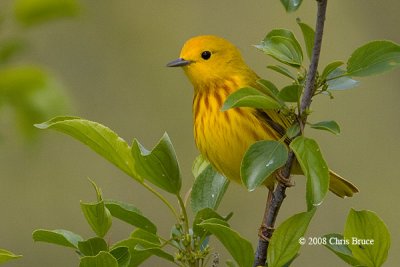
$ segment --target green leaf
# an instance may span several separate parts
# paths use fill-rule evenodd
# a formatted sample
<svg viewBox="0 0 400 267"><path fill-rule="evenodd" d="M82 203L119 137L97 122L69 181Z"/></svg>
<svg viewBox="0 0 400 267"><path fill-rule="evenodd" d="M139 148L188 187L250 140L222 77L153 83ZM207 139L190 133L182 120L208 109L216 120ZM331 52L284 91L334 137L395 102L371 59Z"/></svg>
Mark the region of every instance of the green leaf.
<svg viewBox="0 0 400 267"><path fill-rule="evenodd" d="M251 145L244 155L241 166L241 175L243 183L249 191L253 191L257 187L259 186L279 168L284 165L286 161L288 156L288 152L286 146L280 142L276 141L272 141L262 140L264 141L259 141Z"/></svg>
<svg viewBox="0 0 400 267"><path fill-rule="evenodd" d="M303 88L302 86L297 84L292 84L294 85L289 85L281 89L281 90L278 95L278 96L282 101L289 102L298 102L299 99L301 95Z"/></svg>
<svg viewBox="0 0 400 267"><path fill-rule="evenodd" d="M14 12L16 17L18 21L26 26L29 26L44 22L55 19L67 17L72 17L76 16L79 10L79 6L76 0L56 0L58 1L50 0L16 0L14 6Z"/></svg>
<svg viewBox="0 0 400 267"><path fill-rule="evenodd" d="M192 167L192 173L195 178L197 178L210 164L202 155L198 155L194 161Z"/></svg>
<svg viewBox="0 0 400 267"><path fill-rule="evenodd" d="M131 257L129 250L129 249L130 248L121 246L111 250L109 253L116 259L118 263L118 267L128 267Z"/></svg>
<svg viewBox="0 0 400 267"><path fill-rule="evenodd" d="M34 125L40 129L53 129L66 134L85 144L101 156L109 161L130 176L142 184L143 179L133 172L133 159L131 155L130 149L127 143L113 131L107 127L98 123L76 117L56 117L46 122Z"/></svg>
<svg viewBox="0 0 400 267"><path fill-rule="evenodd" d="M139 252L140 253L150 253L150 255L155 255L168 261L173 262L174 262L174 257L161 249L161 244L158 237L157 236L153 234L140 229L138 229L138 230L132 233L131 238L137 241L139 243L135 246L135 250Z"/></svg>
<svg viewBox="0 0 400 267"><path fill-rule="evenodd" d="M220 203L224 195L229 184L229 181L223 176L214 170L210 164L198 175L198 176L195 180L192 189L191 196L191 207L194 214L201 210L205 208L210 208L216 210Z"/></svg>
<svg viewBox="0 0 400 267"><path fill-rule="evenodd" d="M170 240L171 245L177 247L182 248L184 247L182 243L183 227L181 224L173 224L170 231L170 236L171 242Z"/></svg>
<svg viewBox="0 0 400 267"><path fill-rule="evenodd" d="M117 243L113 246L114 248L115 249L119 247L126 247L128 248L130 257L128 266L130 267L137 266L141 265L144 261L150 257L151 257L151 253L145 252L140 252L134 249L138 245L138 241L134 239L130 238L128 239L122 240Z"/></svg>
<svg viewBox="0 0 400 267"><path fill-rule="evenodd" d="M293 12L297 10L300 6L302 2L302 0L280 0L286 11L287 12Z"/></svg>
<svg viewBox="0 0 400 267"><path fill-rule="evenodd" d="M118 261L108 252L103 251L101 252L95 256L85 256L80 259L80 262L79 267L119 267L118 265Z"/></svg>
<svg viewBox="0 0 400 267"><path fill-rule="evenodd" d="M354 51L348 60L347 65L347 75L352 76L360 77L373 75L385 72L393 69L400 66L400 46L394 42L382 40L383 41L373 41L366 44L360 47Z"/></svg>
<svg viewBox="0 0 400 267"><path fill-rule="evenodd" d="M203 227L199 226L200 223L206 220L213 218L219 219L220 220L226 222L230 217L229 215L225 218L220 215L215 211L214 210L209 208L206 208L201 210L196 213L195 218L193 222L193 233L198 236L198 237L203 238L208 235L210 235L210 233L206 231ZM225 225L229 227L229 223L227 223L223 225ZM229 214L232 215L232 214L233 213Z"/></svg>
<svg viewBox="0 0 400 267"><path fill-rule="evenodd" d="M351 266L359 266L360 264L354 256L348 246L350 240L346 240L342 235L338 234L326 234L328 235L324 235L324 239L325 237L327 241L324 245L326 247Z"/></svg>
<svg viewBox="0 0 400 267"><path fill-rule="evenodd" d="M96 237L83 241L79 241L78 244L79 251L84 255L87 256L93 256L97 255L100 251L108 251L108 246L106 242L103 238Z"/></svg>
<svg viewBox="0 0 400 267"><path fill-rule="evenodd" d="M130 257L129 267L140 266L143 262L156 253L160 253L160 257L163 256L170 258L170 254L169 256L164 255L160 245L161 245L159 238L154 234L146 231L142 229L136 229L131 235L129 239L122 240L118 242L112 246L112 250L113 250L119 247L126 247L129 249ZM150 248L158 248L157 252L151 251L150 250L146 251L145 247Z"/></svg>
<svg viewBox="0 0 400 267"><path fill-rule="evenodd" d="M22 255L17 255L11 252L4 249L0 249L0 264L22 257Z"/></svg>
<svg viewBox="0 0 400 267"><path fill-rule="evenodd" d="M320 149L316 141L312 139L300 136L293 140L290 144L290 146L293 151L294 152L303 172L307 179L306 192L306 197L308 209L310 211L313 207L318 206L322 203L325 196L328 191L329 187L329 170L325 161L320 151Z"/></svg>
<svg viewBox="0 0 400 267"><path fill-rule="evenodd" d="M148 232L142 229L135 229L137 230L133 231L130 237L136 240L143 240L147 242L145 243L150 243L154 244L151 246L160 246L161 244L159 237L156 234Z"/></svg>
<svg viewBox="0 0 400 267"><path fill-rule="evenodd" d="M152 253L151 253L147 251L139 251L135 249L134 248L133 253L131 251L131 257L130 261L129 266L130 267L142 266L142 263L148 259L152 256Z"/></svg>
<svg viewBox="0 0 400 267"><path fill-rule="evenodd" d="M61 87L47 74L45 70L36 66L22 65L3 67L0 71L0 98L5 101L8 105L12 107L16 115L16 122L21 129L22 133L27 137L34 137L37 132L33 125L38 122L45 120L55 115L67 112L67 101Z"/></svg>
<svg viewBox="0 0 400 267"><path fill-rule="evenodd" d="M134 159L134 170L142 180L145 179L162 189L173 194L179 194L181 187L181 175L175 151L167 133L165 133L153 150L149 151L135 139L132 145L132 155Z"/></svg>
<svg viewBox="0 0 400 267"><path fill-rule="evenodd" d="M286 134L289 139L292 139L297 136L300 132L300 128L299 123L296 122L287 129Z"/></svg>
<svg viewBox="0 0 400 267"><path fill-rule="evenodd" d="M282 66L277 65L273 66L271 65L266 67L277 72L293 80L295 80L298 78L293 74L286 68Z"/></svg>
<svg viewBox="0 0 400 267"><path fill-rule="evenodd" d="M334 71L344 64L344 62L342 61L335 61L330 63L324 68L324 69L320 77L321 80L323 80L327 79L328 75L329 75Z"/></svg>
<svg viewBox="0 0 400 267"><path fill-rule="evenodd" d="M311 124L310 123L311 128L322 130L325 130L337 135L340 134L340 127L337 123L336 121L331 120L329 121L322 121L317 123Z"/></svg>
<svg viewBox="0 0 400 267"><path fill-rule="evenodd" d="M99 200L99 202L103 200L102 193L101 189L100 189L94 181L89 178L88 179L89 181L92 185L96 193L96 198L98 202Z"/></svg>
<svg viewBox="0 0 400 267"><path fill-rule="evenodd" d="M237 267L237 264L236 266L235 262L229 260L227 261L226 262L226 266L231 267Z"/></svg>
<svg viewBox="0 0 400 267"><path fill-rule="evenodd" d="M300 254L296 254L294 257L285 264L281 267L290 267L292 263L299 255Z"/></svg>
<svg viewBox="0 0 400 267"><path fill-rule="evenodd" d="M345 71L339 68L338 68L334 70L327 76L327 82L329 91L330 90L343 90L350 89L355 87L360 83L350 77L346 76Z"/></svg>
<svg viewBox="0 0 400 267"><path fill-rule="evenodd" d="M137 246L136 249L137 250L141 252L146 252L159 257L170 262L174 262L175 261L173 256L170 254L164 251L159 247L154 247L150 246L153 244L149 244L145 246L141 246L147 243L143 242L143 243Z"/></svg>
<svg viewBox="0 0 400 267"><path fill-rule="evenodd" d="M5 100L14 110L16 114L16 120L26 137L33 137L37 130L33 127L33 124L46 119L57 114L66 113L66 101L65 97L62 93L60 86L54 82L44 69L37 66L25 65L19 65L3 67L0 71L0 96L1 100ZM5 60L18 50L18 41L14 39L14 44L6 43L6 47L2 46L1 56Z"/></svg>
<svg viewBox="0 0 400 267"><path fill-rule="evenodd" d="M283 222L274 232L270 241L267 254L267 261L269 267L278 267L283 266L292 260L297 254L300 249L299 238L303 237L314 214L317 208L314 208L309 211L296 214L292 216Z"/></svg>
<svg viewBox="0 0 400 267"><path fill-rule="evenodd" d="M46 72L42 69L36 66L26 65L21 66L16 66L8 67L0 69L0 95L6 95L14 99L12 100L16 102L21 95L25 95L35 90L41 89L46 86L47 78Z"/></svg>
<svg viewBox="0 0 400 267"><path fill-rule="evenodd" d="M152 233L157 233L157 227L149 219L142 215L141 211L135 207L129 204L118 201L112 200L105 200L105 206L110 212L112 216L132 225L145 230Z"/></svg>
<svg viewBox="0 0 400 267"><path fill-rule="evenodd" d="M65 230L62 229L52 230L39 229L34 231L32 235L35 242L36 241L45 242L54 244L67 247L78 249L78 242L80 241L84 241L82 237L72 232Z"/></svg>
<svg viewBox="0 0 400 267"><path fill-rule="evenodd" d="M240 107L249 107L265 109L276 109L282 106L276 100L269 96L264 94L260 90L250 87L246 87L238 90L229 95L225 101L221 111L225 111L231 108Z"/></svg>
<svg viewBox="0 0 400 267"><path fill-rule="evenodd" d="M1 42L0 51L0 63L3 64L9 62L14 56L18 54L25 49L26 45L25 41L18 39L14 38L12 39L4 40Z"/></svg>
<svg viewBox="0 0 400 267"><path fill-rule="evenodd" d="M303 36L306 48L308 58L311 62L313 48L314 46L314 39L315 33L313 29L308 25L299 21L298 20L298 25L300 26Z"/></svg>
<svg viewBox="0 0 400 267"><path fill-rule="evenodd" d="M348 215L344 231L344 238L349 240L349 247L352 253L362 266L373 267L378 266L382 266L386 260L390 246L390 235L384 222L373 212L365 210L358 211L351 209Z"/></svg>
<svg viewBox="0 0 400 267"><path fill-rule="evenodd" d="M83 213L87 221L91 227L94 232L100 237L104 237L112 225L112 221L110 211L106 208L103 200L93 203L85 203L81 201L80 205Z"/></svg>
<svg viewBox="0 0 400 267"><path fill-rule="evenodd" d="M148 252L138 251L135 249L136 247L140 242L138 239L133 237L135 233L135 232L139 231L144 232L143 230L139 229L132 234L131 238L126 239L120 241L113 245L112 250L113 250L119 247L127 247L129 251L130 256L130 260L129 265L130 267L137 266L138 266L152 255L152 254ZM157 242L158 241L157 237L155 242Z"/></svg>
<svg viewBox="0 0 400 267"><path fill-rule="evenodd" d="M254 251L250 242L242 237L235 231L225 225L226 222L214 218L212 219L206 220L199 224L202 227L213 234L224 246L240 267L247 267L252 266L253 261Z"/></svg>
<svg viewBox="0 0 400 267"><path fill-rule="evenodd" d="M277 95L279 92L278 88L274 85L271 81L263 79L259 79L255 82L257 82L257 84L261 85L262 91L266 94L272 96L277 96Z"/></svg>
<svg viewBox="0 0 400 267"><path fill-rule="evenodd" d="M300 45L292 32L288 30L284 29L275 29L268 33L267 35L261 43L260 45L256 45L256 47L268 55L283 63L297 68L301 66L303 60L303 56L302 51Z"/></svg>
<svg viewBox="0 0 400 267"><path fill-rule="evenodd" d="M154 236L153 235L149 235L143 231L144 232L141 232L137 231L132 234L131 238L137 242L137 244L135 247L132 258L131 263L135 266L140 266L140 263L144 261L157 253L159 253L160 257L169 257L165 255L160 255L163 253L160 249L160 243L158 239ZM153 251L147 250L145 249L153 249Z"/></svg>

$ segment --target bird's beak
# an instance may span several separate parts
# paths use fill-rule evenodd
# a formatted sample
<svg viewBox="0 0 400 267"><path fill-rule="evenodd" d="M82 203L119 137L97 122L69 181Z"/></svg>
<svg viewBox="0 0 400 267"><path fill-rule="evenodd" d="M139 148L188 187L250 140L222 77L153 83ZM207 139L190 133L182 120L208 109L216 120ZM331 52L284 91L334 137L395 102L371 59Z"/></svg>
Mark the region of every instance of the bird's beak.
<svg viewBox="0 0 400 267"><path fill-rule="evenodd" d="M186 66L192 63L192 61L186 60L183 59L183 58L179 58L175 60L170 62L165 66L170 67L179 67Z"/></svg>

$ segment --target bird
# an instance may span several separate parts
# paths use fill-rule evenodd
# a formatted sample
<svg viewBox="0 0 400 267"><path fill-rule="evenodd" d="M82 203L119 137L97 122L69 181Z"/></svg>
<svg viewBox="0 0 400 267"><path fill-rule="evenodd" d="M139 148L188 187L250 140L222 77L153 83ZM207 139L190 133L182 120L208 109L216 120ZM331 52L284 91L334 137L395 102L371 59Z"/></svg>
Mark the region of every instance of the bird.
<svg viewBox="0 0 400 267"><path fill-rule="evenodd" d="M241 88L246 87L261 88L257 82L260 78L245 62L238 48L230 42L221 37L213 35L199 35L191 38L185 42L181 50L179 58L168 63L166 67L181 67L193 86L194 92L192 107L194 139L199 152L210 162L214 169L230 180L241 183L240 170L242 158L250 146L259 140L280 140L285 139L286 130L290 127L294 119L278 109L259 109L247 107L238 107L222 111L222 106L229 95ZM329 190L341 198L349 197L358 192L357 187L334 172L330 170L330 179ZM267 177L265 184L269 190L273 190L276 179Z"/></svg>

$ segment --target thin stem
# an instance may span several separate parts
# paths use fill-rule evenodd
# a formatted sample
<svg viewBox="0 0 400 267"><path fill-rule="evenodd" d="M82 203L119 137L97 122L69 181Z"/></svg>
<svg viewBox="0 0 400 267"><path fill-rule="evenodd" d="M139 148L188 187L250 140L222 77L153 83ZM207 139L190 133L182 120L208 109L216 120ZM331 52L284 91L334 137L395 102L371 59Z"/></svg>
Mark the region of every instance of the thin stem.
<svg viewBox="0 0 400 267"><path fill-rule="evenodd" d="M190 236L190 230L188 217L184 201L183 200L179 194L178 193L177 197L179 204L181 208L181 212L183 216L184 224L184 230L185 234L184 238L186 239L187 236ZM192 240L186 245L185 246L187 255L191 255L192 253ZM198 262L197 260L194 262L190 262L188 263L190 267L196 267L198 266Z"/></svg>
<svg viewBox="0 0 400 267"><path fill-rule="evenodd" d="M319 60L321 50L323 33L326 15L327 0L317 0L318 5L317 14L317 18L315 34L314 44L312 56L310 65L306 81L305 88L300 107L300 115L302 119L303 125L300 126L303 127L307 117L306 111L310 106L315 89L315 83Z"/></svg>
<svg viewBox="0 0 400 267"><path fill-rule="evenodd" d="M269 241L272 236L274 230L275 224L276 219L283 201L286 196L285 191L288 186L284 183L278 182L276 188L273 192L269 191L263 219L262 224L260 230L260 235L253 265L253 267L260 266L264 266L266 262L268 245L269 245ZM280 170L281 172L279 175L284 178L288 179L290 175L290 170L292 165L295 158L293 151L289 151L288 159L284 167Z"/></svg>
<svg viewBox="0 0 400 267"><path fill-rule="evenodd" d="M182 214L183 214L185 229L185 233L188 234L189 234L189 224L188 217L186 209L184 202L180 196L181 195L177 195L178 201L181 208Z"/></svg>
<svg viewBox="0 0 400 267"><path fill-rule="evenodd" d="M143 182L142 185L157 197L169 208L174 215L177 221L179 222L180 215L179 217L179 215L173 206L165 199L163 195L162 195L157 191L149 185L147 183Z"/></svg>
<svg viewBox="0 0 400 267"><path fill-rule="evenodd" d="M260 236L253 266L265 266L269 241L273 233L276 219L283 201L286 196L285 192L290 183L289 183L291 168L295 158L294 152L290 150L286 164L280 171L279 169L277 176L281 178L278 179L278 183L274 191L269 193L262 224L260 230ZM309 69L306 80L304 92L300 104L297 117L300 124L301 133L299 135L303 134L304 130L304 126L307 121L308 111L315 91L315 84L318 65L322 42L323 33L327 4L327 0L317 0L318 5L316 27L313 52ZM287 182L282 182L286 180Z"/></svg>

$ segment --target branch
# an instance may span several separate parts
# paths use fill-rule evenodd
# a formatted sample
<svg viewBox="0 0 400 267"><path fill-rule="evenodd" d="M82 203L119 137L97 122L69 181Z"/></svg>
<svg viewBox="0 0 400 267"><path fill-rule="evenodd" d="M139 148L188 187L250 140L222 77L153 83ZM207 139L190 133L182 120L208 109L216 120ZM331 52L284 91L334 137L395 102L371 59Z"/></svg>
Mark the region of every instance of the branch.
<svg viewBox="0 0 400 267"><path fill-rule="evenodd" d="M295 158L294 152L290 150L289 152L288 159L284 167L278 171L277 176L278 184L273 192L269 191L268 197L260 230L258 244L253 265L253 267L260 266L265 266L266 262L268 245L273 233L276 219L283 201L286 196L285 192L286 188L290 186L290 171ZM300 111L298 115L298 120L300 125L301 133L303 133L308 114L308 110L311 104L313 95L315 91L315 83L321 49L324 26L327 6L327 0L317 0L318 5L316 27L313 51L310 65L300 106Z"/></svg>
<svg viewBox="0 0 400 267"><path fill-rule="evenodd" d="M312 98L315 91L315 83L318 66L321 48L325 19L326 16L327 0L317 0L318 3L317 18L315 34L314 44L312 56L308 74L307 76L304 93L301 102L300 109L300 113L302 120L302 124L301 126L304 130L304 124L307 118L307 110L311 104Z"/></svg>

